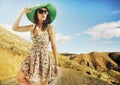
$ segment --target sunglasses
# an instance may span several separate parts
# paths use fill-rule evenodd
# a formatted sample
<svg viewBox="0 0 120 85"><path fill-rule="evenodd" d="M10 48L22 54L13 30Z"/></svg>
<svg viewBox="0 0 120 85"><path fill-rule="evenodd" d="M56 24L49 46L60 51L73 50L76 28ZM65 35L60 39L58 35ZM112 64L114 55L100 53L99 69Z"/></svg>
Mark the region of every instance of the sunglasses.
<svg viewBox="0 0 120 85"><path fill-rule="evenodd" d="M44 14L42 13L48 14L48 11L47 10L43 10L39 9L37 12L40 14Z"/></svg>

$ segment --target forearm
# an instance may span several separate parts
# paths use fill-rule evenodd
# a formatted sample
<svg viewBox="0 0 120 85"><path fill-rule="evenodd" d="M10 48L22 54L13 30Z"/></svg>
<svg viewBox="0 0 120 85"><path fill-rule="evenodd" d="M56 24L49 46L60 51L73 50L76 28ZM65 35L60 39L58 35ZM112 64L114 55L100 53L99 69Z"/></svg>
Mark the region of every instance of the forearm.
<svg viewBox="0 0 120 85"><path fill-rule="evenodd" d="M57 50L55 46L52 46L52 48L53 52L52 50L55 62L56 67L58 64L58 59Z"/></svg>
<svg viewBox="0 0 120 85"><path fill-rule="evenodd" d="M16 31L19 27L19 24L22 17L24 13L23 9L17 18L14 24L13 25L12 29Z"/></svg>

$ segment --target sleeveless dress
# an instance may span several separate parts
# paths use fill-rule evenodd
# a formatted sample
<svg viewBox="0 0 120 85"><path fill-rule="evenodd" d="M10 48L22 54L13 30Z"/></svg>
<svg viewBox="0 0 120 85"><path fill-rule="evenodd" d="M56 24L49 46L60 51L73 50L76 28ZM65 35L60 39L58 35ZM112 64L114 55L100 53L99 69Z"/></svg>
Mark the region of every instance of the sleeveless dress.
<svg viewBox="0 0 120 85"><path fill-rule="evenodd" d="M38 82L43 81L43 82L47 80L49 82L55 79L56 75L54 71L54 66L52 62L51 58L49 54L48 47L50 41L49 37L48 28L52 27L50 26L52 25L48 25L47 30L44 31L40 31L38 27L35 28L38 30L38 36L37 34L36 38L31 30L31 38L33 43L32 44L31 50L30 51L30 55L23 61L21 65L21 69L24 73L25 74L27 79L33 82Z"/></svg>

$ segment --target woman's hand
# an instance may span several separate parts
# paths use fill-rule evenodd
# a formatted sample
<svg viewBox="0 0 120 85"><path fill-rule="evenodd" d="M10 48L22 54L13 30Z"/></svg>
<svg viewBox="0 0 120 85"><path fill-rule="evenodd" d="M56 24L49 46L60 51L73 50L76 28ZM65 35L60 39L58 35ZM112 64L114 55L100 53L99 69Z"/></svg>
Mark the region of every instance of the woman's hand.
<svg viewBox="0 0 120 85"><path fill-rule="evenodd" d="M17 18L12 27L13 30L15 31L24 32L31 31L33 29L33 25L20 26L19 24L22 17L25 13L31 12L30 7L29 9L27 5L20 13Z"/></svg>
<svg viewBox="0 0 120 85"><path fill-rule="evenodd" d="M30 8L27 6L22 10L22 13L27 13L31 12Z"/></svg>
<svg viewBox="0 0 120 85"><path fill-rule="evenodd" d="M57 65L55 65L54 70L54 71L57 76L58 72L58 68Z"/></svg>

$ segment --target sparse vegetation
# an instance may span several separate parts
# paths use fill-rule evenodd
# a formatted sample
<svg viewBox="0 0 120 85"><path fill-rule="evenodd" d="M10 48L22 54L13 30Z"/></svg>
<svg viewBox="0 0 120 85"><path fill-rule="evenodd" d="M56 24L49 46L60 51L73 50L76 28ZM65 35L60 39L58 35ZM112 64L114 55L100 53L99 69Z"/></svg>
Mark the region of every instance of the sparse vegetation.
<svg viewBox="0 0 120 85"><path fill-rule="evenodd" d="M100 74L99 72L97 75L97 78L101 78L102 76L101 72Z"/></svg>

